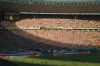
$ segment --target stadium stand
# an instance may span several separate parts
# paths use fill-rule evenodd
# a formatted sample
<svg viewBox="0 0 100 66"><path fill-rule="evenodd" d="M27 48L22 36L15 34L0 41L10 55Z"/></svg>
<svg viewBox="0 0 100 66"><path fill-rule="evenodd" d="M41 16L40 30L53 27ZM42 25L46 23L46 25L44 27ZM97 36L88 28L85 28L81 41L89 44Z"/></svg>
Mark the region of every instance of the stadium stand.
<svg viewBox="0 0 100 66"><path fill-rule="evenodd" d="M4 21L4 19L1 23L1 25L3 28L4 29L0 30L0 48L1 52L2 52L10 50L24 50L49 49L60 49L85 48L100 48L100 11L100 1L98 0L91 0L93 1L85 0L80 0L82 1L77 0L73 1L74 0L66 0L68 1L62 0L43 0L41 3L41 0L0 0L0 13L4 12L3 18L3 20L5 16L4 16L7 12L10 13L18 13L18 17L19 15L21 19L18 21L14 21L13 19L13 15L8 15L7 20L10 16L10 21ZM19 27L33 27L40 28L37 30L24 30ZM99 30L89 30L87 29L81 30L77 28L98 28ZM53 30L52 28L70 28L71 30L56 30L58 29ZM96 16L92 18L93 15L98 15L98 19L93 19L97 17ZM51 30L48 29L44 30L45 26L47 28L51 28ZM18 29L10 29L14 27L20 28ZM5 27L10 27L7 31L5 28ZM88 20L84 15L88 15ZM82 16L80 18L76 18L80 15ZM83 15L86 19L82 19ZM43 17L43 15L46 15L46 17ZM74 29L76 29L77 30L72 30ZM60 17L57 16L61 15L60 16ZM52 15L49 15L50 14ZM79 15L76 15L77 14ZM47 16L48 15L50 16ZM63 16L65 17L62 17Z"/></svg>
<svg viewBox="0 0 100 66"><path fill-rule="evenodd" d="M4 47L5 49L4 44L7 44L9 42L9 44L8 49L9 47L15 49L13 48L18 49L34 49L34 47L37 48L43 48L45 49L50 48L54 47L52 48L58 48L56 47L61 48L95 48L93 47L99 48L100 46L100 32L98 31L92 30L94 31L82 30L84 31L76 30L40 30L42 29L36 30L24 30L18 29L20 30L13 30L3 31L6 33L2 36L6 36L5 37L6 38L2 39L3 37L1 36L2 37L0 42L2 43L1 47ZM75 28L100 28L100 23L99 23L100 21L92 20L84 20L74 19L70 19L54 18L34 18L32 19L24 19L19 21L13 22L2 22L1 25L4 26L20 27L23 26L23 27L25 26L29 27L27 26L40 27L58 27ZM7 43L5 43L1 40L5 40ZM20 36L22 37L17 37L17 35ZM9 34L12 33L16 35ZM10 47L10 45L10 43L11 45ZM16 48L15 46L16 44Z"/></svg>

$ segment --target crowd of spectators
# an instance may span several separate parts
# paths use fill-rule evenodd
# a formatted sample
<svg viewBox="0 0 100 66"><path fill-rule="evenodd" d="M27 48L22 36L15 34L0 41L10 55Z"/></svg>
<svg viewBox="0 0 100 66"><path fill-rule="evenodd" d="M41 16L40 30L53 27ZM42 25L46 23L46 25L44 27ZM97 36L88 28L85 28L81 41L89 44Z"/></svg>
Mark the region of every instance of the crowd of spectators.
<svg viewBox="0 0 100 66"><path fill-rule="evenodd" d="M49 45L55 45L61 47L77 48L81 48L82 47L87 48L96 47L100 47L100 32L98 31L86 31L70 30L9 30L11 31L15 34L16 34L28 39L33 40L40 43L47 44L46 46L48 45L49 48ZM65 19L55 18L57 19L51 18L36 18L32 19L26 19L14 22L2 22L1 25L4 26L11 26L15 27L22 26L27 26L42 27L58 27L73 28L100 28L100 21L91 20L87 20L71 19ZM32 43L26 43L27 45L25 46L31 47L32 49ZM39 47L43 46L42 47L45 45L41 45ZM28 45L28 44L31 45L29 46ZM20 41L22 41L21 39Z"/></svg>
<svg viewBox="0 0 100 66"><path fill-rule="evenodd" d="M71 28L100 28L100 22L99 21L91 20L87 20L73 19L67 19L53 18L32 18L34 19L29 19L21 20L21 21L16 23L16 25L20 26L32 26L45 27L58 27ZM22 24L23 22L23 25Z"/></svg>

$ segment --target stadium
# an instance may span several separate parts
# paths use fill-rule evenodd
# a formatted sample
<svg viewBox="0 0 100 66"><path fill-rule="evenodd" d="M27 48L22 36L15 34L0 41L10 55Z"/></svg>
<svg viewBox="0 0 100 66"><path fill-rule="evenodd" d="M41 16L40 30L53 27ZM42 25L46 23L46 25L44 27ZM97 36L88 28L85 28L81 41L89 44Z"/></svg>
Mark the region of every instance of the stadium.
<svg viewBox="0 0 100 66"><path fill-rule="evenodd" d="M100 61L99 57L100 53L100 1L98 0L51 0L0 0L0 66L76 66L84 65L87 66L100 66Z"/></svg>

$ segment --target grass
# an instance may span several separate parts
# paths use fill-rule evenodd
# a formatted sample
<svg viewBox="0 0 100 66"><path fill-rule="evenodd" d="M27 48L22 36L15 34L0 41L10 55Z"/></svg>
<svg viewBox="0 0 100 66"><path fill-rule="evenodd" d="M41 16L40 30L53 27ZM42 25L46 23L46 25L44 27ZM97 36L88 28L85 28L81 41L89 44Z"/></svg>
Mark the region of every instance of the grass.
<svg viewBox="0 0 100 66"><path fill-rule="evenodd" d="M83 55L73 55L59 56L51 56L45 55L37 57L30 58L26 57L27 58L21 57L13 57L8 60L12 62L13 62L19 66L100 66L100 53L93 53L95 54Z"/></svg>

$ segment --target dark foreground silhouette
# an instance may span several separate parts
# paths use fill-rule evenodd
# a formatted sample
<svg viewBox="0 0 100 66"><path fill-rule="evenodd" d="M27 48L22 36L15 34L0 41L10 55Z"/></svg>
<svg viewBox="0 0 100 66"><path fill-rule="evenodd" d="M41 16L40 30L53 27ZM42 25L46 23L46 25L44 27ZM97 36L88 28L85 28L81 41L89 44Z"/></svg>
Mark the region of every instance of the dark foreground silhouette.
<svg viewBox="0 0 100 66"><path fill-rule="evenodd" d="M0 66L19 66L17 65L12 62L6 60L0 59Z"/></svg>

